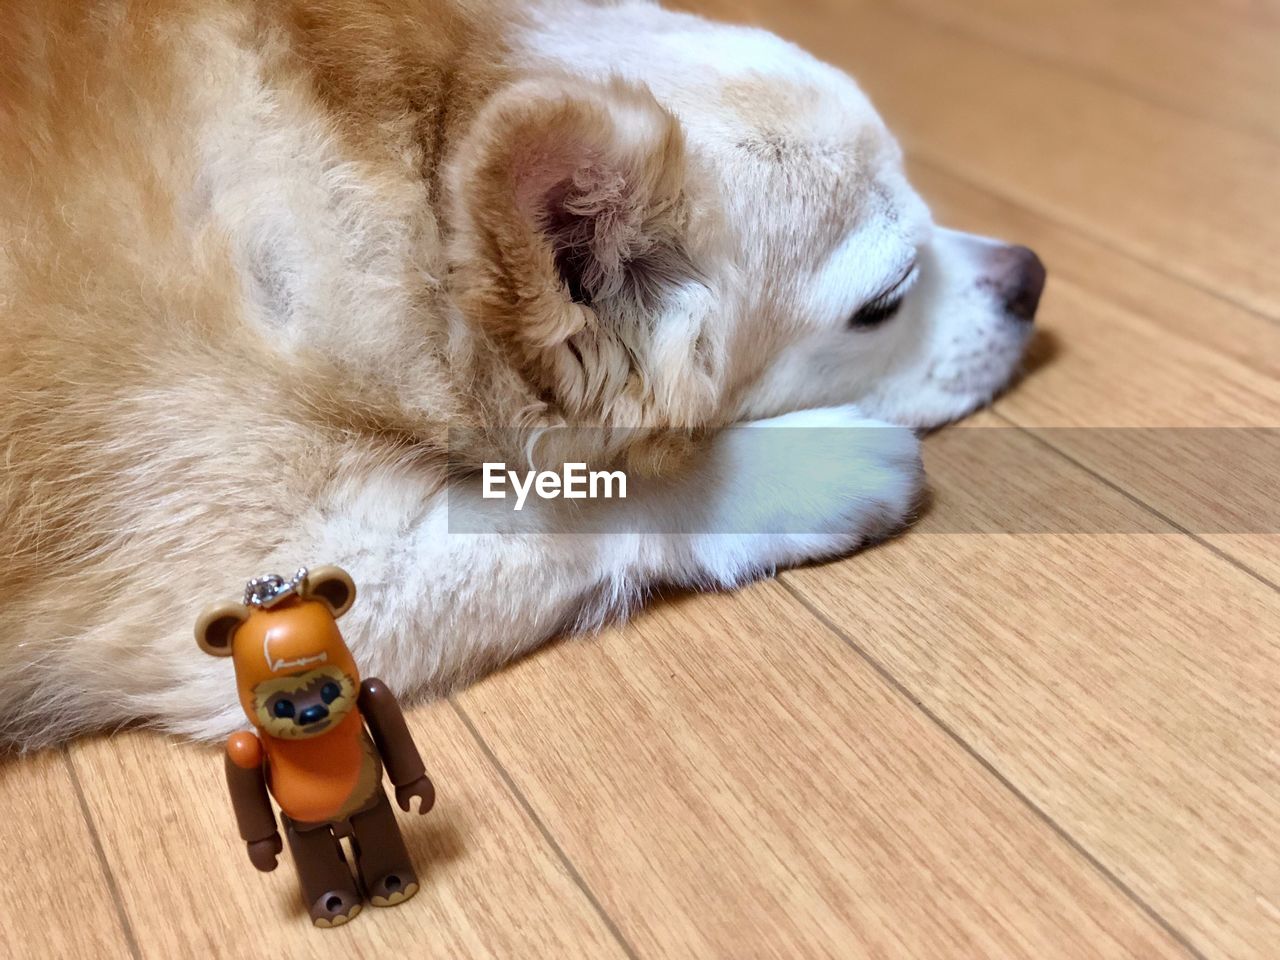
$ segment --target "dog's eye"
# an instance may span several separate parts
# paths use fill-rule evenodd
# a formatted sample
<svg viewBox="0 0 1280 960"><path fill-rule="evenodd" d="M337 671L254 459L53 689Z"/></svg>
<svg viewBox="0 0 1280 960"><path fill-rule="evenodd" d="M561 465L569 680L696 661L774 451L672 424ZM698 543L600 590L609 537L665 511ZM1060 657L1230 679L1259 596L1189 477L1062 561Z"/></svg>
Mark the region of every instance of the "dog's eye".
<svg viewBox="0 0 1280 960"><path fill-rule="evenodd" d="M282 719L294 716L295 708L293 702L287 699L280 699L275 702L272 709L275 716Z"/></svg>
<svg viewBox="0 0 1280 960"><path fill-rule="evenodd" d="M893 317L901 307L904 298L896 296L890 300L880 296L866 304L858 310L851 319L849 324L852 329L871 329L881 325Z"/></svg>
<svg viewBox="0 0 1280 960"><path fill-rule="evenodd" d="M324 684L321 690L321 698L325 704L331 704L341 695L341 689L337 683L329 682Z"/></svg>
<svg viewBox="0 0 1280 960"><path fill-rule="evenodd" d="M867 330L880 326L892 318L900 309L907 293L913 284L918 274L913 263L906 273L888 289L871 300L862 305L850 319L849 324L851 329Z"/></svg>

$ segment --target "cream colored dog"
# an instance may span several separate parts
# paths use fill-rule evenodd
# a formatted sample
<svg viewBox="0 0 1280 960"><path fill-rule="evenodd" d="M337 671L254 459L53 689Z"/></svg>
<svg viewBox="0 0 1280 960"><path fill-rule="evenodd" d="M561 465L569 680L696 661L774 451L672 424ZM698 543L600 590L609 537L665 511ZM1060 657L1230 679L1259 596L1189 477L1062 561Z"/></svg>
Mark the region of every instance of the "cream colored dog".
<svg viewBox="0 0 1280 960"><path fill-rule="evenodd" d="M0 724L8 741L30 747L137 717L201 737L221 733L241 720L228 665L201 656L189 634L198 609L256 574L329 561L351 570L364 596L344 628L362 668L406 692L445 690L568 630L622 613L657 583L727 587L884 536L908 520L923 479L914 428L942 424L987 403L1016 369L1045 276L1031 252L941 230L903 177L900 150L850 78L769 34L664 11L645 2L501 4L476 0L168 0L149 3L10 0L0 13L0 413L5 441L0 544L6 593L0 617ZM474 479L481 462L559 462L628 463L637 476L635 495L592 508L548 500L514 526L495 520Z"/></svg>

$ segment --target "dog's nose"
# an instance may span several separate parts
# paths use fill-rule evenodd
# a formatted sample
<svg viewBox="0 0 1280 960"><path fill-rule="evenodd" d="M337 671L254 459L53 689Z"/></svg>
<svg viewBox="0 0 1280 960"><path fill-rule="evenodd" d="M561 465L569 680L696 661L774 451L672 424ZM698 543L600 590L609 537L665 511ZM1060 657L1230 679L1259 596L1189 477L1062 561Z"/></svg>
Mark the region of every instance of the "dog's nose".
<svg viewBox="0 0 1280 960"><path fill-rule="evenodd" d="M329 711L327 707L323 705L317 704L304 709L298 716L297 721L299 725L309 725L321 721L329 716Z"/></svg>
<svg viewBox="0 0 1280 960"><path fill-rule="evenodd" d="M1033 322L1046 281L1047 271L1037 254L1026 246L1008 246L997 255L1000 262L1001 279L997 283L1008 315L1015 320Z"/></svg>

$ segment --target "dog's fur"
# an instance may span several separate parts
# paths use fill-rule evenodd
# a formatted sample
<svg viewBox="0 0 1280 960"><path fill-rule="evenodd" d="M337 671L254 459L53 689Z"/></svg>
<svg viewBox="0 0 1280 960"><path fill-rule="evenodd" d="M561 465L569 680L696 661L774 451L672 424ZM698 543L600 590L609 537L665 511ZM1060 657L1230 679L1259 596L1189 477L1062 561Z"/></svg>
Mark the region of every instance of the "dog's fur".
<svg viewBox="0 0 1280 960"><path fill-rule="evenodd" d="M245 577L309 562L336 562L354 573L363 597L345 630L362 667L406 693L443 691L568 630L624 611L657 583L731 587L785 565L843 553L904 523L922 483L915 428L938 425L988 402L1016 367L1030 325L1009 316L1010 248L938 230L902 175L900 151L852 80L773 36L660 10L647 2L419 0L7 0L0 10L0 421L5 445L0 539L5 595L0 614L0 725L8 742L35 747L93 728L144 717L183 734L217 735L241 720L227 666L200 656L189 632L202 603L236 594ZM643 495L610 506L611 536L575 534L578 513L545 505L535 533L492 535L449 532L477 494L455 467L500 458L521 465L566 425L601 427L550 457L622 458L655 480ZM880 426L839 432L809 463L759 455L758 431L718 428L765 419L770 426ZM871 330L850 325L919 258L919 277L896 316ZM709 533L727 517L764 512L770 532ZM779 497L809 477L807 495Z"/></svg>

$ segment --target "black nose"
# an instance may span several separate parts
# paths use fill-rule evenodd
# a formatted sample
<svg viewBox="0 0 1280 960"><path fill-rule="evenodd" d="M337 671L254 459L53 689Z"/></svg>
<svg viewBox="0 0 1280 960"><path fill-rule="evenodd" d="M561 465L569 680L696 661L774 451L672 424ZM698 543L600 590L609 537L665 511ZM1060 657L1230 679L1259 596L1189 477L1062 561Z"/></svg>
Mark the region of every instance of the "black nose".
<svg viewBox="0 0 1280 960"><path fill-rule="evenodd" d="M297 717L297 723L300 725L308 725L323 720L329 716L329 711L327 707L323 705L317 704L304 709Z"/></svg>
<svg viewBox="0 0 1280 960"><path fill-rule="evenodd" d="M1009 316L1020 321L1031 322L1034 318L1046 281L1047 271L1037 254L1026 246L1012 246L1001 256L1004 275L1000 282L1000 290Z"/></svg>

